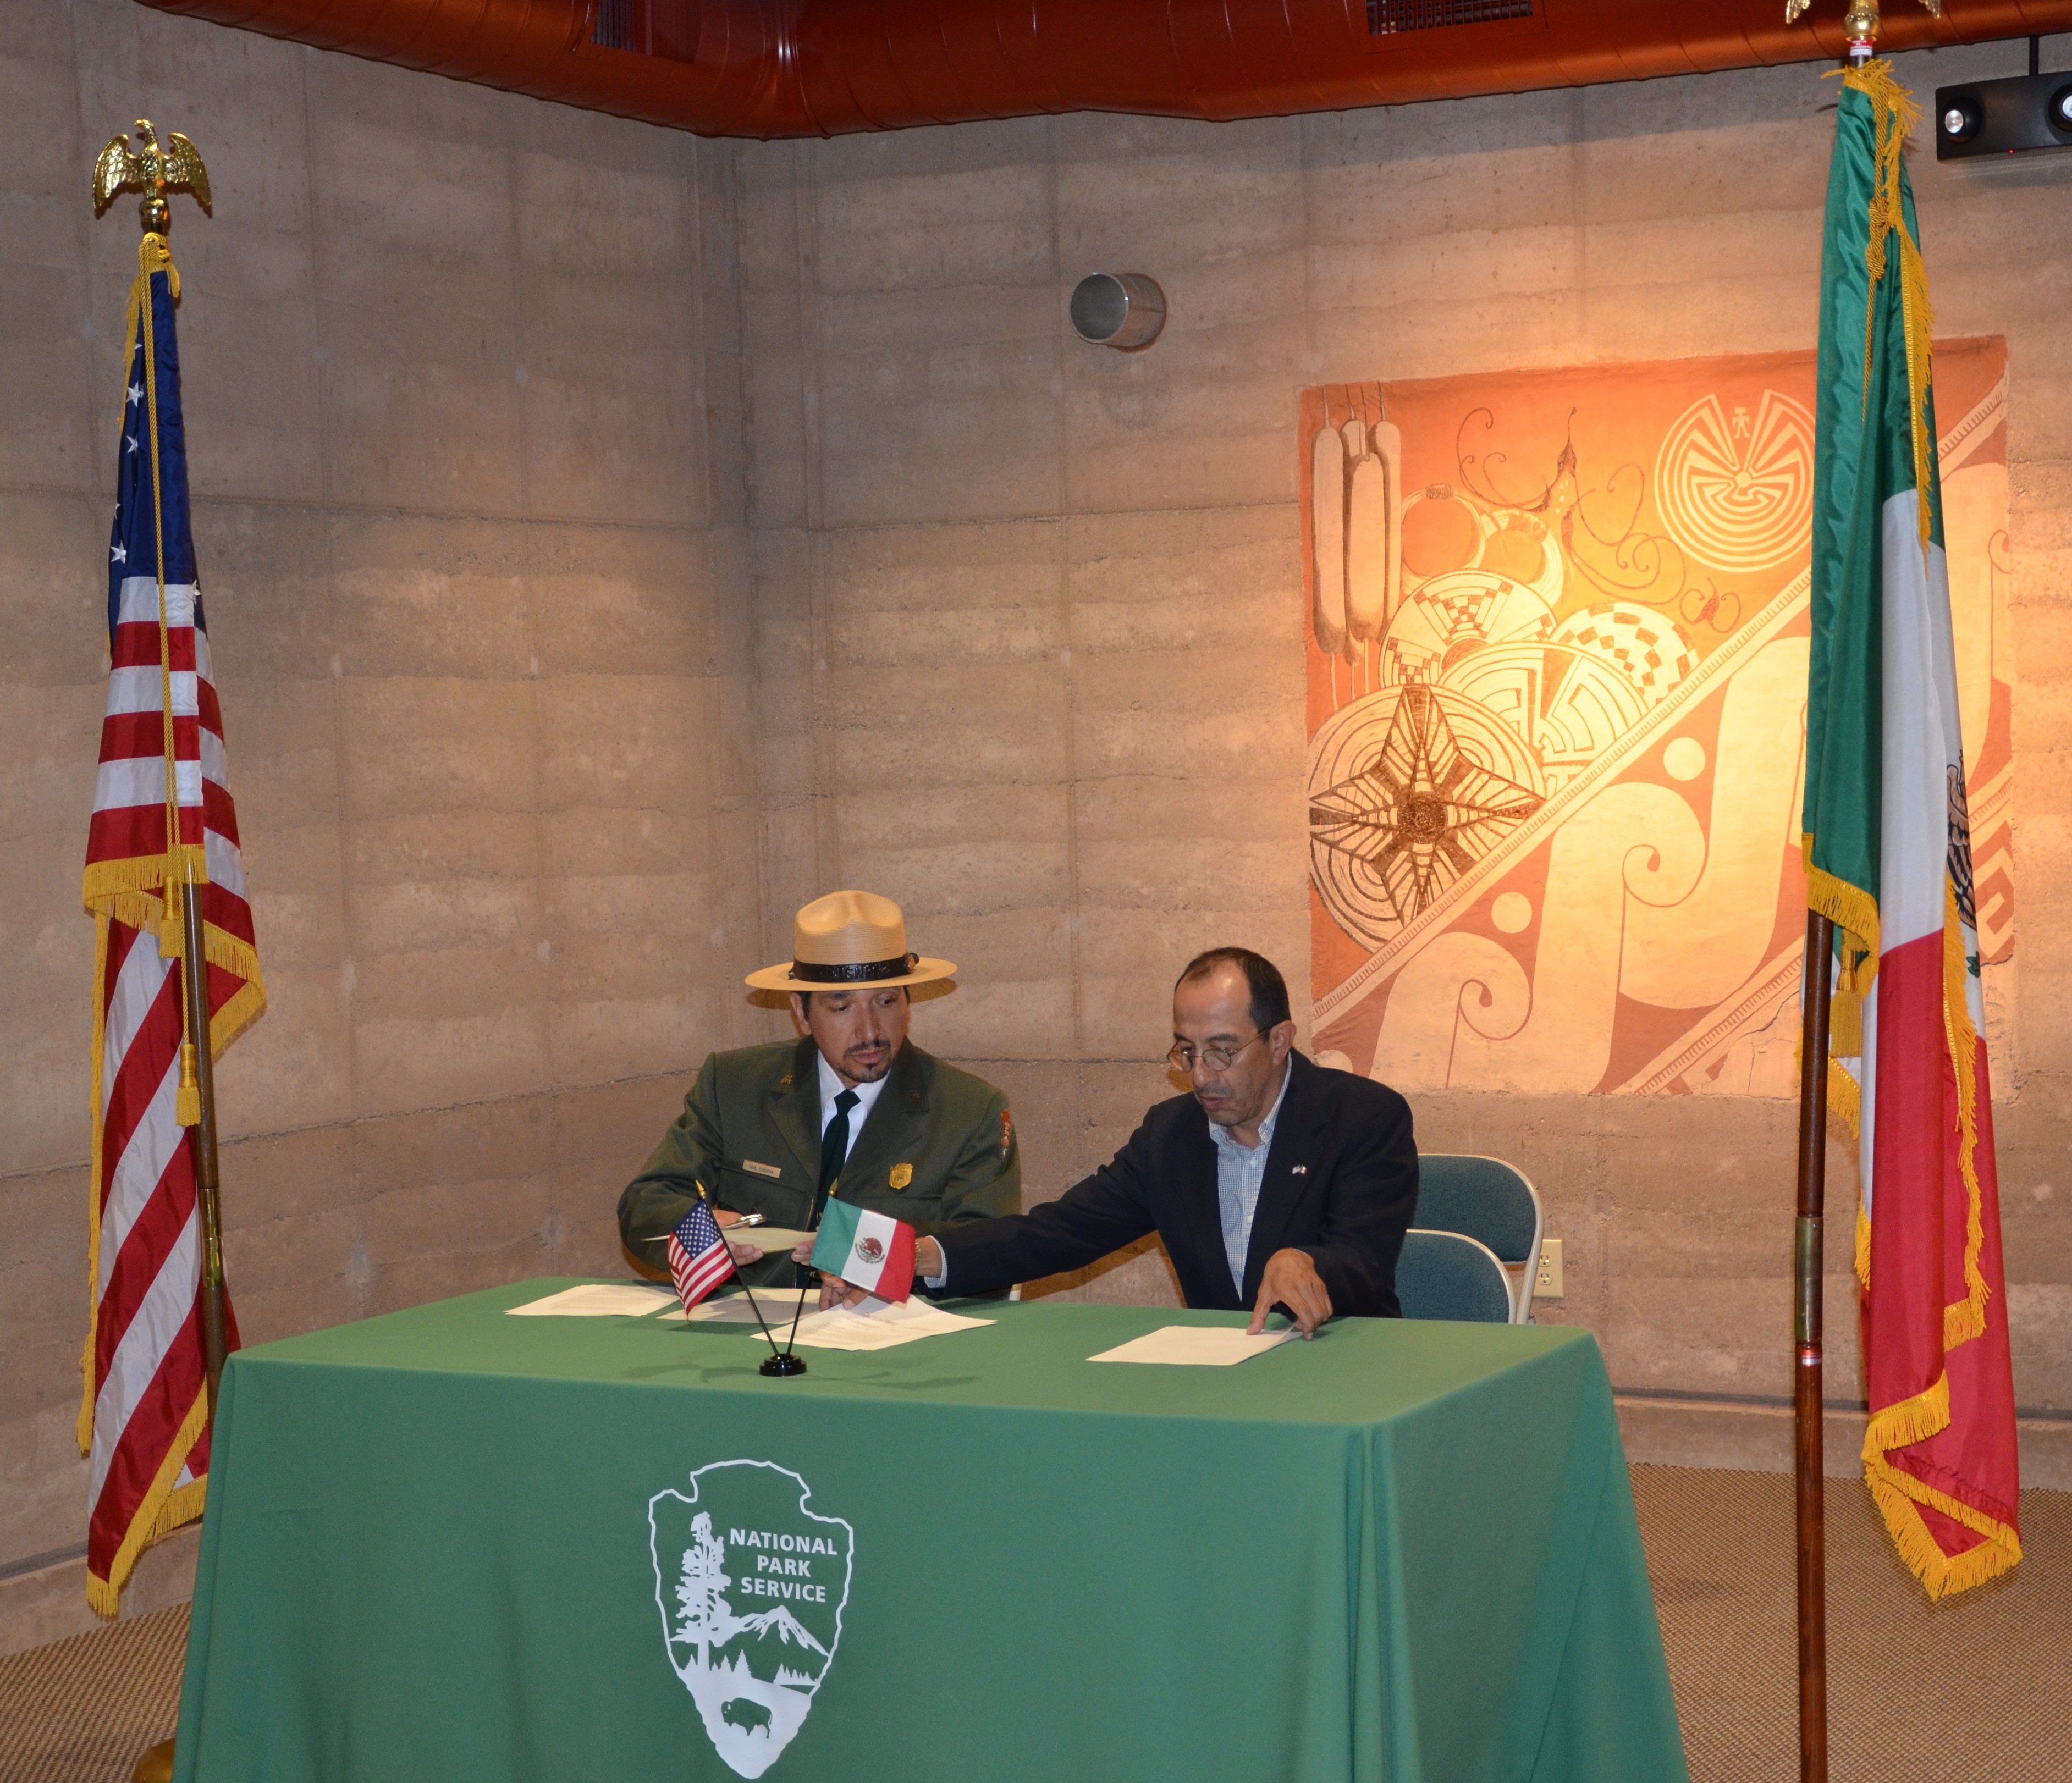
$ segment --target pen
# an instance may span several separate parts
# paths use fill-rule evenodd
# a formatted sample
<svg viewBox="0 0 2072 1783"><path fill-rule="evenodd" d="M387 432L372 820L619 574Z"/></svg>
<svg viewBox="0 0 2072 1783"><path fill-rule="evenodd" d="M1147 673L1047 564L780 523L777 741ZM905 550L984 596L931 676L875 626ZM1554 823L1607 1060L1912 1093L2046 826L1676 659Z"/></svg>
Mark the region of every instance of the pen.
<svg viewBox="0 0 2072 1783"><path fill-rule="evenodd" d="M739 1217L738 1220L720 1227L723 1235L738 1227L753 1227L767 1223L765 1217L758 1213L753 1213ZM665 1242L671 1235L666 1233L645 1238L642 1242Z"/></svg>

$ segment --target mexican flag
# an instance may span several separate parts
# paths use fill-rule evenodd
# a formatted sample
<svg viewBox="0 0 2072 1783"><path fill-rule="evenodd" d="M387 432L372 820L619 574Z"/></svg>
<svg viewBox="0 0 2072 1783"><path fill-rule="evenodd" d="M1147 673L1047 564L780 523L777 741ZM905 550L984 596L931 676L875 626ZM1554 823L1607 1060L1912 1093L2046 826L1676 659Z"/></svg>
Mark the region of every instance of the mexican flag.
<svg viewBox="0 0 2072 1783"><path fill-rule="evenodd" d="M894 1218L832 1198L826 1203L811 1257L812 1267L888 1301L905 1301L911 1295L914 1277L915 1233L913 1227Z"/></svg>
<svg viewBox="0 0 2072 1783"><path fill-rule="evenodd" d="M1901 1555L1934 1598L1992 1577L2019 1561L2017 1454L1961 736L1935 446L1927 289L1902 148L1918 114L1885 61L1873 60L1844 75L1827 206L1821 293L1804 852L1811 905L1837 924L1831 1103L1858 1132L1861 1201L1856 1237L1870 1422L1863 1453L1867 1481Z"/></svg>

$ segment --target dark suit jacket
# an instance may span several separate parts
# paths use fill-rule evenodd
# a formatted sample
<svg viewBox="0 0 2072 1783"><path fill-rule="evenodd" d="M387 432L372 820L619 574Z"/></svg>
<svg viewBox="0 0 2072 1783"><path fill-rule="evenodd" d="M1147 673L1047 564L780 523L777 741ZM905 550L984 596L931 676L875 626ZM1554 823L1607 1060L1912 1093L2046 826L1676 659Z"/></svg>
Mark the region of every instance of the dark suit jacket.
<svg viewBox="0 0 2072 1783"><path fill-rule="evenodd" d="M1282 1247L1300 1248L1312 1257L1338 1314L1400 1317L1393 1272L1417 1202L1417 1159L1409 1107L1398 1093L1371 1080L1320 1066L1295 1052L1256 1209L1242 1289L1234 1285L1223 1240L1217 1185L1217 1154L1206 1116L1191 1094L1157 1104L1114 1160L1054 1201L1022 1214L964 1225L935 1234L948 1264L948 1293L972 1294L1084 1266L1155 1230L1165 1243L1189 1307L1251 1309L1267 1259Z"/></svg>

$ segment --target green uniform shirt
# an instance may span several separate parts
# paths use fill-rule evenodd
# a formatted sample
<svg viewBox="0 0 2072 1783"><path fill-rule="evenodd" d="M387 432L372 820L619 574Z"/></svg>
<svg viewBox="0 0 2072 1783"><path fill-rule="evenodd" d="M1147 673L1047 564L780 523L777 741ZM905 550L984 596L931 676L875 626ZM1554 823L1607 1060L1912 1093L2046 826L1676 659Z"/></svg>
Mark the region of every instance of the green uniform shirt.
<svg viewBox="0 0 2072 1783"><path fill-rule="evenodd" d="M820 1156L820 1092L816 1044L808 1038L710 1054L686 1098L684 1111L622 1196L618 1210L622 1239L632 1259L654 1272L665 1270L660 1239L681 1220L701 1181L718 1208L763 1214L771 1225L803 1229L810 1222ZM980 1079L945 1064L908 1041L894 1058L886 1084L855 1140L833 1191L846 1202L906 1222L922 1235L1019 1210L1019 1148L1005 1094ZM793 1267L787 1258L772 1258L745 1272L753 1284L790 1281Z"/></svg>

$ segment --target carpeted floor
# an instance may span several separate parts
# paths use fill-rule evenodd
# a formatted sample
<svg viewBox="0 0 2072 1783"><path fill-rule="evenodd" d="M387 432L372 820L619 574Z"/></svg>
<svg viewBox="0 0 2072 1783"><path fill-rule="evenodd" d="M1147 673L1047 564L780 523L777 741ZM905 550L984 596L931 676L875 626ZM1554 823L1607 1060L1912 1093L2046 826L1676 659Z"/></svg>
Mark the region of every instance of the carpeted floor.
<svg viewBox="0 0 2072 1783"><path fill-rule="evenodd" d="M1831 1778L1839 1783L2056 1783L2072 1773L2072 1493L2027 1492L2022 1500L2023 1562L2010 1575L1932 1605L1897 1559L1866 1489L1857 1481L1827 1481L1828 1669ZM1793 1783L1798 1775L1796 1629L1792 1484L1786 1475L1636 1466L1632 1475L1693 1783Z"/></svg>
<svg viewBox="0 0 2072 1783"><path fill-rule="evenodd" d="M176 1720L188 1621L187 1608L183 1605L0 1659L0 1783L130 1783L135 1761L150 1746L171 1736Z"/></svg>
<svg viewBox="0 0 2072 1783"><path fill-rule="evenodd" d="M2066 1745L2072 1719L2072 1493L2030 1493L2023 1500L2024 1563L2011 1576L1933 1606L1899 1564L1860 1484L1827 1483L1832 1779L1844 1783L2056 1783L2072 1773ZM1797 1775L1795 1629L1790 1481L1778 1475L1636 1466L1633 1480L1694 1783L1794 1783ZM0 1661L0 1783L127 1783L136 1756L175 1725L187 1617L182 1607Z"/></svg>

